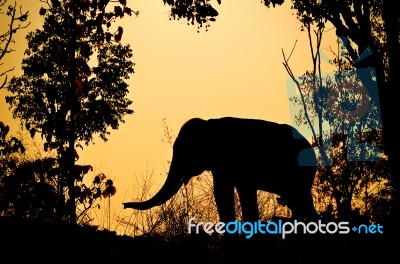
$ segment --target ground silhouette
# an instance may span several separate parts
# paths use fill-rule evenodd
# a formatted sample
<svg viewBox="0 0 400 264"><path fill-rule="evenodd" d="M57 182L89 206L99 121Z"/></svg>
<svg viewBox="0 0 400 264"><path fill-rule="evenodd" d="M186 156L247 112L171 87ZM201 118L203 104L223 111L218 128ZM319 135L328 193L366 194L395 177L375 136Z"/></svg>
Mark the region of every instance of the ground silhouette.
<svg viewBox="0 0 400 264"><path fill-rule="evenodd" d="M72 226L68 224L59 224L40 222L30 220L0 219L0 230L2 245L0 249L2 261L6 259L14 262L23 261L39 261L43 263L83 263L87 261L105 263L111 261L116 264L120 261L148 263L162 262L167 263L196 263L200 264L227 263L250 263L276 261L282 263L392 263L395 258L396 250L396 243L392 243L389 237L384 235L319 235L294 235L284 239L272 235L256 236L250 239L239 237L221 238L205 235L195 235L166 239L161 235L147 235L136 237L118 235L113 232L98 229L92 226Z"/></svg>

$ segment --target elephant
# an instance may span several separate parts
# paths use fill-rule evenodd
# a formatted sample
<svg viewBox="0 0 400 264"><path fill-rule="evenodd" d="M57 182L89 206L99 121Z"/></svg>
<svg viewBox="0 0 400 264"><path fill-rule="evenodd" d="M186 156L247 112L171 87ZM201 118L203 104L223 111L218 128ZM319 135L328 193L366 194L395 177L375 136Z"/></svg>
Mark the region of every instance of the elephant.
<svg viewBox="0 0 400 264"><path fill-rule="evenodd" d="M293 219L311 219L317 216L313 203L311 188L316 174L316 155L309 141L305 138L292 126L259 119L231 117L221 117L223 118L209 119L193 118L187 121L181 128L173 145L173 156L166 181L159 191L150 199L142 202L127 202L123 203L124 208L130 208L144 210L163 204L176 194L181 187L189 182L192 177L197 176L208 170L212 175L214 196L220 221L225 223L235 221L234 190L236 189L242 209L243 220L253 222L259 220L259 213L257 197L257 191L261 190L279 195L279 200L291 210Z"/></svg>

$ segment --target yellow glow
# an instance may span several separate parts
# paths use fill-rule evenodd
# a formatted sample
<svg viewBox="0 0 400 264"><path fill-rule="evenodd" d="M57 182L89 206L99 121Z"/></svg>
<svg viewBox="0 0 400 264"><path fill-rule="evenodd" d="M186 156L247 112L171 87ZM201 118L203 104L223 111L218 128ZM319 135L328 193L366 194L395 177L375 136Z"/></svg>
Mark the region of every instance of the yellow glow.
<svg viewBox="0 0 400 264"><path fill-rule="evenodd" d="M111 198L115 212L129 213L122 210L122 201L128 201L134 196L131 187L136 178L152 171L156 181L155 185L156 189L164 182L166 163L172 156L171 146L163 141L162 119L166 118L166 123L176 136L182 123L193 117L210 118L229 116L264 119L284 123L290 123L289 105L286 90L286 81L288 76L282 64L282 48L288 55L297 39L298 43L291 59L292 70L297 74L302 74L312 65L306 32L300 32L300 24L290 8L290 1L279 7L267 9L260 1L234 0L224 0L220 6L213 1L219 12L216 22L212 23L208 32L201 30L199 34L196 27L186 25L186 21L170 21L168 15L169 7L163 5L162 0L138 0L127 2L132 9L140 12L139 17L126 17L122 25L124 29L123 42L131 45L134 52L135 71L130 80L130 97L133 101L134 114L126 118L126 123L121 125L118 130L112 131L108 142L104 143L100 139L96 139L94 144L79 151L79 164L91 164L95 170L88 178L93 177L95 173L103 172L114 181L117 191L116 197ZM23 7L30 10L32 25L17 37L17 51L7 58L5 66L17 66L12 75L21 75L20 64L26 45L23 34L41 25L42 21L38 14L38 1L24 1ZM7 124L11 124L8 106L1 97L1 120Z"/></svg>

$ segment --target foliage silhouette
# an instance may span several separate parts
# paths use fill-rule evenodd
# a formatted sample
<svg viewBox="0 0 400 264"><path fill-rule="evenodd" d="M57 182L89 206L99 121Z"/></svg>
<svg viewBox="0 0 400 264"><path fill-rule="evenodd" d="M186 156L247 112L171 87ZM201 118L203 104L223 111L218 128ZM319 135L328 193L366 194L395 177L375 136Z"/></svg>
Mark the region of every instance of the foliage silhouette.
<svg viewBox="0 0 400 264"><path fill-rule="evenodd" d="M347 219L351 216L362 214L370 221L381 221L390 214L390 197L393 193L392 179L387 158L383 152L377 152L374 146L383 149L382 136L382 126L378 102L368 94L354 67L345 59L349 55L338 39L339 47L332 62L336 67L336 71L328 76L321 71L321 43L325 24L320 22L314 31L316 45L313 47L312 24L303 25L308 34L312 55L313 69L299 77L295 77L289 66L289 58L284 53L284 65L294 83L299 96L294 95L290 99L295 113L294 121L299 127L308 126L312 132L314 145L319 151L320 166L318 176L318 184L315 189L318 194L318 205L322 208L328 209L331 216ZM373 208L372 200L388 203L388 207ZM366 145L362 143L370 143Z"/></svg>
<svg viewBox="0 0 400 264"><path fill-rule="evenodd" d="M31 24L27 21L29 13L30 12L22 10L22 6L18 6L16 2L12 3L7 6L8 0L0 0L0 17L2 17L2 23L6 21L8 22L5 32L0 32L0 61L2 61L4 57L14 51L12 47L14 41L13 36L19 31L26 28ZM4 76L4 80L0 80L0 89L6 86L8 78L7 77L7 73L11 72L15 68L11 68L0 72L0 77ZM0 62L0 67L2 64ZM7 11L4 10L7 9Z"/></svg>
<svg viewBox="0 0 400 264"><path fill-rule="evenodd" d="M16 168L17 164L17 160L11 156L16 153L22 153L26 150L22 143L18 138L14 137L9 138L8 135L10 128L2 122L0 122L0 177L4 177L9 174L10 170Z"/></svg>
<svg viewBox="0 0 400 264"><path fill-rule="evenodd" d="M353 65L356 69L371 67L375 68L377 76L369 75L358 76L363 83L376 82L378 87L380 106L382 117L383 126L382 135L382 147L388 157L389 164L392 170L395 192L393 193L395 206L398 207L399 199L397 194L400 190L400 173L398 149L400 149L400 141L396 132L396 125L397 121L393 118L392 112L394 107L399 99L399 95L395 92L396 88L400 86L400 82L397 74L400 69L399 58L400 42L398 41L400 32L400 13L398 8L388 1L342 1L338 2L330 1L323 1L319 2L309 1L292 1L294 7L297 11L297 15L302 22L306 25L310 23L320 23L325 21L329 21L335 26L337 36L346 40L345 47L347 51L347 61ZM398 217L397 209L392 212L391 216ZM366 89L370 86L365 85Z"/></svg>
<svg viewBox="0 0 400 264"><path fill-rule="evenodd" d="M64 207L60 208L59 205L64 203L65 191L60 187L66 184L59 182L66 179L60 178L60 169L56 158L52 157L40 158L34 158L31 162L29 157L19 157L15 159L15 166L9 166L6 172L0 179L0 216L18 220L27 219L49 222L67 221L68 217L68 211L63 211ZM90 224L91 220L87 212L93 208L98 209L99 205L96 202L100 199L109 198L115 194L116 190L112 180L108 179L105 175L101 173L95 176L90 187L82 182L83 178L92 168L88 165L75 165L76 174L80 176L74 190L76 193L77 218L76 219L78 224Z"/></svg>
<svg viewBox="0 0 400 264"><path fill-rule="evenodd" d="M76 210L75 201L77 197L75 190L76 183L80 176L75 166L77 160L76 147L82 147L82 143L87 144L93 141L93 136L97 134L105 141L110 133L107 128L117 129L124 120L125 116L134 113L129 107L133 102L127 98L128 92L128 85L126 81L133 72L132 51L129 45L120 44L124 28L118 26L112 34L114 22L125 15L132 15L132 10L123 3L115 3L111 6L105 5L97 5L97 1L90 2L86 5L82 5L80 1L73 0L61 1L44 1L45 5L39 10L44 19L43 27L27 35L28 47L25 53L27 57L22 62L23 75L12 79L7 90L12 94L5 99L12 106L14 118L21 119L21 125L30 131L32 138L38 132L45 141L44 150L57 150L57 160L63 185L59 188L68 190L66 208L69 212L69 220L72 224L76 222ZM88 62L95 56L95 63Z"/></svg>
<svg viewBox="0 0 400 264"><path fill-rule="evenodd" d="M5 31L0 33L0 62L7 56L14 51L12 45L14 42L14 37L17 32L28 27L31 22L27 22L29 11L22 11L22 6L18 6L15 1L7 6L8 0L2 0L0 3L0 14L3 22L7 21L8 25ZM0 122L0 180L8 174L11 170L17 166L17 161L11 155L18 152L24 153L25 149L23 145L19 139L13 136L8 139L8 134L11 128L1 121ZM14 68L3 71L0 71L0 77L4 76L4 80L0 80L0 89L4 88L7 84L7 73L11 72ZM4 64L0 63L0 67Z"/></svg>

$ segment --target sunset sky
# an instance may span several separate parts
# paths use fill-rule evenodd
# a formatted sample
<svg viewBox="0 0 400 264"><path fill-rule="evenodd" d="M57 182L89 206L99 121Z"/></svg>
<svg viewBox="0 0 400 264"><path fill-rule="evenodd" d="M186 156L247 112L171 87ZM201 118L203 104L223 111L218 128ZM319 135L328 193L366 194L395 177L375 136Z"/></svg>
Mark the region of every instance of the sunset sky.
<svg viewBox="0 0 400 264"><path fill-rule="evenodd" d="M193 117L212 118L228 116L263 119L283 123L291 123L286 85L288 75L282 64L282 48L288 55L297 39L298 43L291 59L291 64L295 73L300 75L310 68L311 60L307 33L300 31L300 24L290 8L290 1L279 7L267 9L261 1L235 0L223 0L220 6L216 0L210 2L217 8L219 15L208 31L202 30L198 34L196 26L188 26L184 20L180 21L169 20L169 7L164 5L162 0L129 0L127 5L141 14L137 17L128 17L118 23L124 27L123 42L131 44L134 54L135 72L129 81L130 87L129 97L133 102L132 108L135 113L125 118L126 122L117 130L111 131L108 142L104 143L99 137L93 144L79 151L79 164L91 164L95 170L88 176L89 180L96 174L102 172L114 181L118 193L112 199L115 213L127 213L122 208L122 202L129 201L135 196L132 187L136 180L152 173L155 181L155 193L165 179L166 163L172 156L172 147L164 142L163 119L176 136L182 123ZM38 16L40 2L36 0L22 3L23 7L30 11L31 26L26 30L20 32L16 39L16 52L6 58L1 70L5 67L17 67L11 74L17 76L21 74L20 65L26 45L24 34L42 25L42 18ZM0 120L16 129L1 91ZM334 30L330 30L325 38L330 40L330 44L324 43L321 48L327 49L333 42Z"/></svg>

